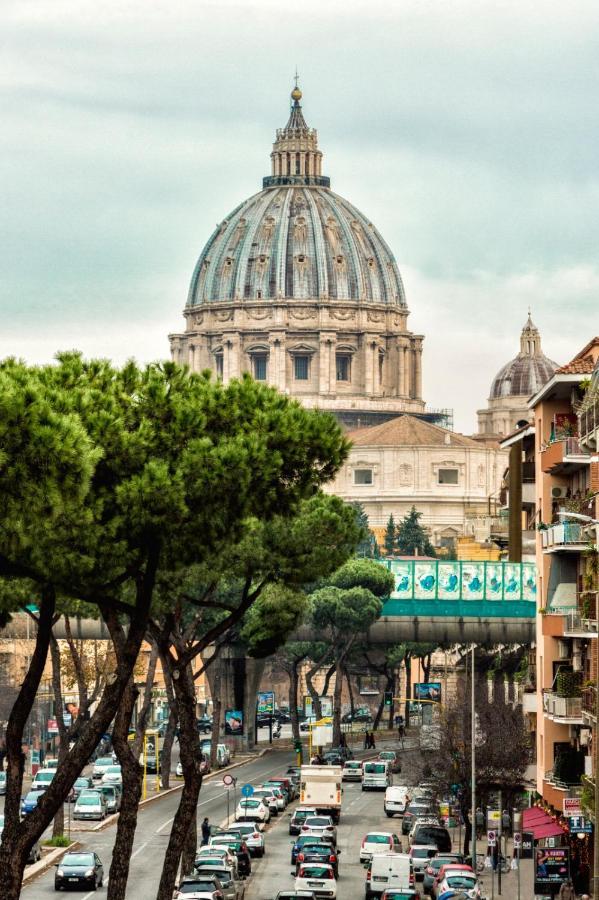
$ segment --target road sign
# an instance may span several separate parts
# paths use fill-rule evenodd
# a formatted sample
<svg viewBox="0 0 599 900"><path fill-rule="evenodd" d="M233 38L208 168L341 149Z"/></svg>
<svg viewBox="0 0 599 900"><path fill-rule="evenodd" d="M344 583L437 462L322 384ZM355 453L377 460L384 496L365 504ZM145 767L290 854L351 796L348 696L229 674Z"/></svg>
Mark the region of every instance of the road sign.
<svg viewBox="0 0 599 900"><path fill-rule="evenodd" d="M574 817L582 815L582 811L580 798L576 797L571 798L563 798L563 809L564 815Z"/></svg>
<svg viewBox="0 0 599 900"><path fill-rule="evenodd" d="M235 784L236 779L232 776L229 774L225 774L223 778L223 785L229 787ZM253 788L252 791L253 793Z"/></svg>
<svg viewBox="0 0 599 900"><path fill-rule="evenodd" d="M520 849L522 845L522 834L519 832L514 832L513 839L513 843L514 849Z"/></svg>
<svg viewBox="0 0 599 900"><path fill-rule="evenodd" d="M571 816L569 819L569 823L570 831L576 833L592 833L592 824L586 821L585 816Z"/></svg>
<svg viewBox="0 0 599 900"><path fill-rule="evenodd" d="M491 847L495 847L496 845L496 831L494 830L488 830L487 834L487 838L488 846Z"/></svg>
<svg viewBox="0 0 599 900"><path fill-rule="evenodd" d="M254 792L254 787L250 784L245 784L241 789L241 795L246 798L248 798L252 796Z"/></svg>

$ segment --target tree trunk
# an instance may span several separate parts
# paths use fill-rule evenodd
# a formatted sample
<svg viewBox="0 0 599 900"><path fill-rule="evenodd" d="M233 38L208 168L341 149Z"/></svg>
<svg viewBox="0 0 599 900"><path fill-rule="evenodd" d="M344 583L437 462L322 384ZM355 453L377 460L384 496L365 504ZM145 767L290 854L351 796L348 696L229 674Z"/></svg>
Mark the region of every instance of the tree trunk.
<svg viewBox="0 0 599 900"><path fill-rule="evenodd" d="M43 673L47 657L55 605L54 593L51 587L43 587L35 650L16 702L11 712L7 729L8 772L5 805L5 821L0 848L0 897L4 900L19 900L23 871L30 849L47 828L117 712L124 691L134 668L147 625L158 559L157 551L148 562L144 576L139 578L137 585L136 605L132 609L123 655L105 688L94 714L81 729L76 744L69 752L34 811L20 822L20 802L25 759L21 749L24 729Z"/></svg>
<svg viewBox="0 0 599 900"><path fill-rule="evenodd" d="M214 669L212 685L210 685L213 705L212 709L213 721L211 747L211 767L216 766L217 758L217 750L220 734L220 726L222 710L222 699L221 695L222 675L222 667L221 660L217 659L208 667L207 672Z"/></svg>
<svg viewBox="0 0 599 900"><path fill-rule="evenodd" d="M257 694L264 671L266 663L266 659L254 659L250 657L246 659L246 677L244 695L244 718L246 730L246 735L247 749L253 750L257 742L256 719Z"/></svg>
<svg viewBox="0 0 599 900"><path fill-rule="evenodd" d="M385 686L377 710L373 724L373 730L377 730L381 722L384 710L385 693L392 690L391 685L392 683L389 675L386 673L385 680Z"/></svg>
<svg viewBox="0 0 599 900"><path fill-rule="evenodd" d="M341 703L344 667L343 659L340 659L336 666L334 694L333 695L333 722L332 747L338 747L341 742Z"/></svg>
<svg viewBox="0 0 599 900"><path fill-rule="evenodd" d="M156 900L171 900L174 891L178 868L183 850L185 850L182 866L183 873L192 866L194 860L190 858L186 837L196 817L197 804L202 782L201 765L201 756L199 752L197 732L195 686L190 664L180 668L173 666L173 662L167 647L160 646L162 665L169 667L178 705L180 728L180 746L184 783L179 805L174 818L165 855L161 877Z"/></svg>
<svg viewBox="0 0 599 900"><path fill-rule="evenodd" d="M395 699L397 688L397 671L395 665L387 677L387 691L391 693L391 703L389 707L388 726L391 731L394 727L395 711Z"/></svg>
<svg viewBox="0 0 599 900"><path fill-rule="evenodd" d="M63 763L69 751L69 731L65 725L61 673L60 652L57 640L52 633L50 641L50 650L52 669L52 684L54 697L55 715L59 733L58 764ZM61 804L54 818L52 837L55 838L64 835L64 804Z"/></svg>
<svg viewBox="0 0 599 900"><path fill-rule="evenodd" d="M161 764L161 773L163 788L167 790L170 786L170 778L172 763L172 750L174 742L177 724L177 714L174 704L169 710L169 715L163 741Z"/></svg>
<svg viewBox="0 0 599 900"><path fill-rule="evenodd" d="M129 727L138 693L132 679L130 679L117 714L113 731L113 744L122 770L123 786L121 805L109 874L108 891L107 900L124 900L126 894L130 863L136 829L139 803L141 798L143 770L138 761L138 752L128 740Z"/></svg>
<svg viewBox="0 0 599 900"><path fill-rule="evenodd" d="M319 721L322 717L322 706L320 696L316 690L313 683L313 678L321 667L322 663L319 661L306 671L305 675L306 685L312 701L312 713L315 717Z"/></svg>
<svg viewBox="0 0 599 900"><path fill-rule="evenodd" d="M410 699L412 695L411 692L411 658L408 653L405 657L404 662L406 677L406 695L404 719L406 728L410 726Z"/></svg>
<svg viewBox="0 0 599 900"><path fill-rule="evenodd" d="M432 657L431 652L423 657L422 662L424 678L424 682L427 683L430 681L430 673Z"/></svg>
<svg viewBox="0 0 599 900"><path fill-rule="evenodd" d="M355 712L355 705L353 685L351 681L351 676L349 670L344 666L345 677L347 682L350 705L350 712L353 719Z"/></svg>
<svg viewBox="0 0 599 900"><path fill-rule="evenodd" d="M291 661L287 670L290 685L289 690L289 707L292 730L292 737L295 742L301 741L301 735L299 727L299 722L297 706L298 706L299 676L298 671L299 661Z"/></svg>

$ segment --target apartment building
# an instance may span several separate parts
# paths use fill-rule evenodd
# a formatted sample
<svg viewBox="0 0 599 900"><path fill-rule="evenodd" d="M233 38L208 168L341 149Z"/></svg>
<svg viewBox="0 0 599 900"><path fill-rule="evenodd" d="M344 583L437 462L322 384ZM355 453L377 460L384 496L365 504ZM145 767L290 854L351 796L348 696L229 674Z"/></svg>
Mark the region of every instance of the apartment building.
<svg viewBox="0 0 599 900"><path fill-rule="evenodd" d="M594 690L597 662L596 567L595 535L578 516L596 517L599 485L599 464L591 433L581 434L579 411L599 359L599 336L588 343L570 363L556 370L552 377L531 399L529 404L533 415L535 450L535 515L539 610L536 632L537 720L537 791L559 817L564 813L564 798L581 795L586 777L592 777L593 733L595 726L596 694Z"/></svg>

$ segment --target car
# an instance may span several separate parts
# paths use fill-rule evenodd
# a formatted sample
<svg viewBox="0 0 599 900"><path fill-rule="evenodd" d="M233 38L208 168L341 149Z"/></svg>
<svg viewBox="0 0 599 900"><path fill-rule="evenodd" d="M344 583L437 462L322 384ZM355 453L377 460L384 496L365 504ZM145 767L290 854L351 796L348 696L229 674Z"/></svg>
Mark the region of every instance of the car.
<svg viewBox="0 0 599 900"><path fill-rule="evenodd" d="M260 858L264 856L266 851L265 844L265 838L262 830L263 826L259 823L239 822L235 822L223 833L237 835L245 841L252 856Z"/></svg>
<svg viewBox="0 0 599 900"><path fill-rule="evenodd" d="M407 786L393 785L389 785L386 790L383 807L387 817L392 817L395 815L404 815L407 805L409 801L409 795Z"/></svg>
<svg viewBox="0 0 599 900"><path fill-rule="evenodd" d="M401 773L401 764L399 754L394 751L388 750L383 750L379 752L378 758L382 760L390 762L391 766L391 773Z"/></svg>
<svg viewBox="0 0 599 900"><path fill-rule="evenodd" d="M424 894L430 894L435 880L442 866L454 863L463 863L464 859L463 855L459 853L451 854L440 854L438 853L429 860L428 865L424 870L423 887Z"/></svg>
<svg viewBox="0 0 599 900"><path fill-rule="evenodd" d="M318 835L327 834L336 841L337 835L337 830L330 816L319 815L307 816L301 827L301 834L309 833Z"/></svg>
<svg viewBox="0 0 599 900"><path fill-rule="evenodd" d="M285 709L279 709L274 712L274 717L281 725L285 724L289 724L291 721L291 716L289 711Z"/></svg>
<svg viewBox="0 0 599 900"><path fill-rule="evenodd" d="M200 769L201 774L204 775L208 774L210 771L210 754L203 753L201 758ZM180 760L176 767L176 777L183 777L183 767Z"/></svg>
<svg viewBox="0 0 599 900"><path fill-rule="evenodd" d="M471 866L465 863L459 863L451 862L449 863L445 863L440 867L434 880L430 891L431 897L438 898L440 891L439 886L445 878L447 874L454 872L464 872L470 875L474 876L474 872Z"/></svg>
<svg viewBox="0 0 599 900"><path fill-rule="evenodd" d="M275 900L316 900L316 896L312 891L304 890L292 890L288 891L281 891L277 893Z"/></svg>
<svg viewBox="0 0 599 900"><path fill-rule="evenodd" d="M271 779L264 783L264 787L276 787L282 790L286 797L287 803L292 802L297 796L296 784L289 778L281 778L279 779Z"/></svg>
<svg viewBox="0 0 599 900"><path fill-rule="evenodd" d="M414 841L414 837L418 829L423 825L429 825L441 827L441 822L438 817L430 816L418 816L413 819L412 824L408 837L408 844L411 845ZM419 842L423 844L427 842Z"/></svg>
<svg viewBox="0 0 599 900"><path fill-rule="evenodd" d="M91 851L72 851L66 853L61 862L56 865L55 882L55 890L77 886L94 890L103 885L104 867L98 855Z"/></svg>
<svg viewBox="0 0 599 900"><path fill-rule="evenodd" d="M346 758L346 756L339 750L335 750L327 751L323 756L323 765L339 766L343 766Z"/></svg>
<svg viewBox="0 0 599 900"><path fill-rule="evenodd" d="M296 862L296 874L300 865L306 863L322 863L331 865L334 871L335 877L339 878L339 856L341 852L329 843L314 837L313 842L305 843L297 855Z"/></svg>
<svg viewBox="0 0 599 900"><path fill-rule="evenodd" d="M219 860L219 864L232 869L232 871L238 875L238 861L236 853L226 844L210 844L199 847L196 851L194 866L201 862L199 861L208 859Z"/></svg>
<svg viewBox="0 0 599 900"><path fill-rule="evenodd" d="M358 760L346 760L343 765L342 776L342 781L356 781L360 782L362 779L362 762Z"/></svg>
<svg viewBox="0 0 599 900"><path fill-rule="evenodd" d="M91 789L93 786L93 779L87 776L80 776L75 781L68 795L68 802L74 803L77 799L82 791Z"/></svg>
<svg viewBox="0 0 599 900"><path fill-rule="evenodd" d="M6 794L7 782L7 774L3 769L0 773L0 795Z"/></svg>
<svg viewBox="0 0 599 900"><path fill-rule="evenodd" d="M59 762L58 758L47 758L44 762L44 769L48 770L49 769L53 770L57 770Z"/></svg>
<svg viewBox="0 0 599 900"><path fill-rule="evenodd" d="M104 796L100 791L92 790L86 790L81 792L75 804L73 811L73 819L92 819L103 820L107 814L107 805Z"/></svg>
<svg viewBox="0 0 599 900"><path fill-rule="evenodd" d="M326 843L333 849L337 848L334 839L330 836L317 836L316 835L299 835L296 840L291 842L292 847L291 852L291 864L296 866L297 857L304 846L318 842L323 844Z"/></svg>
<svg viewBox="0 0 599 900"><path fill-rule="evenodd" d="M307 717L299 724L299 728L300 732L305 733L309 732L311 726L315 724L318 718L312 715Z"/></svg>
<svg viewBox="0 0 599 900"><path fill-rule="evenodd" d="M362 788L363 792L370 789L386 791L387 787L393 783L393 779L390 762L386 760L372 760L364 761L363 766Z"/></svg>
<svg viewBox="0 0 599 900"><path fill-rule="evenodd" d="M461 870L455 871L448 871L445 876L437 880L435 887L435 895L437 898L442 897L445 892L452 891L458 892L469 900L482 900L482 896L480 883L476 875L473 871Z"/></svg>
<svg viewBox="0 0 599 900"><path fill-rule="evenodd" d="M312 890L314 894L317 898L336 898L337 894L337 884L332 866L328 865L314 863L301 865L295 879L295 887L296 891L303 890Z"/></svg>
<svg viewBox="0 0 599 900"><path fill-rule="evenodd" d="M210 846L220 846L224 845L237 856L238 866L238 871L240 876L249 876L252 870L251 857L247 844L240 838L217 834L210 838Z"/></svg>
<svg viewBox="0 0 599 900"><path fill-rule="evenodd" d="M350 712L343 714L340 721L345 724L356 723L369 723L373 721L373 717L369 710L356 710L353 714Z"/></svg>
<svg viewBox="0 0 599 900"><path fill-rule="evenodd" d="M212 865L202 864L196 871L195 875L200 878L212 875L216 876L220 883L223 896L223 900L243 900L245 889L242 883L228 867L220 866L217 864Z"/></svg>
<svg viewBox="0 0 599 900"><path fill-rule="evenodd" d="M100 757L95 761L92 772L92 777L95 782L101 780L107 768L113 766L114 764L112 756L103 756L105 757Z"/></svg>
<svg viewBox="0 0 599 900"><path fill-rule="evenodd" d="M409 854L416 881L423 880L425 870L428 866L429 861L434 857L437 852L437 848L435 845L423 844L414 844L410 847Z"/></svg>
<svg viewBox="0 0 599 900"><path fill-rule="evenodd" d="M433 814L433 809L430 803L417 802L412 799L405 810L402 822L402 835L408 835L412 827L415 818Z"/></svg>
<svg viewBox="0 0 599 900"><path fill-rule="evenodd" d="M116 784L100 784L97 790L103 795L106 803L107 814L113 814L119 812L121 805L121 793Z"/></svg>
<svg viewBox="0 0 599 900"><path fill-rule="evenodd" d="M32 780L31 790L45 790L50 785L56 773L54 769L39 769Z"/></svg>
<svg viewBox="0 0 599 900"><path fill-rule="evenodd" d="M26 815L36 809L39 799L44 795L44 790L38 789L40 790L31 790L21 799L21 815Z"/></svg>
<svg viewBox="0 0 599 900"><path fill-rule="evenodd" d="M203 875L199 874L183 877L176 889L174 895L175 900L182 898L185 900L199 900L224 900L225 894L220 881L216 875L212 874Z"/></svg>
<svg viewBox="0 0 599 900"><path fill-rule="evenodd" d="M236 809L235 818L238 821L257 821L265 823L269 823L271 816L269 806L260 798L254 798L253 796L249 798L243 798L239 803Z"/></svg>
<svg viewBox="0 0 599 900"><path fill-rule="evenodd" d="M145 769L146 774L158 774L158 770L159 763L155 751L148 751L145 755L143 752L140 754L139 761L140 766Z"/></svg>
<svg viewBox="0 0 599 900"><path fill-rule="evenodd" d="M231 754L228 746L222 742L217 745L216 759L216 763L219 768L222 768L229 765L231 761Z"/></svg>
<svg viewBox="0 0 599 900"><path fill-rule="evenodd" d="M120 765L112 765L107 767L106 767L101 780L103 784L122 784L122 770Z"/></svg>
<svg viewBox="0 0 599 900"><path fill-rule="evenodd" d="M421 896L416 888L401 888L397 889L392 889L384 892L381 897L381 900L421 900Z"/></svg>
<svg viewBox="0 0 599 900"><path fill-rule="evenodd" d="M373 831L366 834L362 840L359 855L359 859L362 864L369 861L374 854L389 853L402 853L402 848L401 841L396 834L388 832L377 832Z"/></svg>
<svg viewBox="0 0 599 900"><path fill-rule="evenodd" d="M449 832L444 826L428 823L416 824L414 829L410 834L412 844L432 844L436 845L438 851L444 853L451 853L452 847L451 838Z"/></svg>
<svg viewBox="0 0 599 900"><path fill-rule="evenodd" d="M213 718L208 715L204 715L197 718L197 726L198 732L206 734L212 732L213 724Z"/></svg>
<svg viewBox="0 0 599 900"><path fill-rule="evenodd" d="M303 823L308 816L312 816L317 814L317 810L313 807L298 807L291 816L289 827L289 834L292 835L300 834Z"/></svg>
<svg viewBox="0 0 599 900"><path fill-rule="evenodd" d="M365 900L380 900L385 891L411 889L415 888L415 880L410 857L404 853L393 853L386 852L373 854L366 873L365 888Z"/></svg>
<svg viewBox="0 0 599 900"><path fill-rule="evenodd" d="M286 772L286 777L290 778L293 782L294 781L298 786L301 779L301 767L297 766L289 766Z"/></svg>
<svg viewBox="0 0 599 900"><path fill-rule="evenodd" d="M252 799L262 799L269 807L272 816L278 816L279 812L284 810L285 806L284 798L278 789L261 787L257 787L252 794Z"/></svg>

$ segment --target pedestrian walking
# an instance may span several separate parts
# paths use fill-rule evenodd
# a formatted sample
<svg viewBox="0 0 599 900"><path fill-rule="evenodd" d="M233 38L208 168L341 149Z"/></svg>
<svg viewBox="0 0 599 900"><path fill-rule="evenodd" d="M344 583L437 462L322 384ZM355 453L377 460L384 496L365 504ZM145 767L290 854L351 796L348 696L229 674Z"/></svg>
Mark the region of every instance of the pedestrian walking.
<svg viewBox="0 0 599 900"><path fill-rule="evenodd" d="M374 732L370 732L370 748L372 749L376 749L375 737Z"/></svg>
<svg viewBox="0 0 599 900"><path fill-rule="evenodd" d="M207 845L210 838L211 830L208 817L205 817L203 821L201 826L202 840L202 846Z"/></svg>
<svg viewBox="0 0 599 900"><path fill-rule="evenodd" d="M369 749L370 745L370 735L368 730L365 731L364 740L364 749Z"/></svg>
<svg viewBox="0 0 599 900"><path fill-rule="evenodd" d="M576 900L576 894L573 885L572 880L568 879L567 881L562 883L558 895L559 900Z"/></svg>
<svg viewBox="0 0 599 900"><path fill-rule="evenodd" d="M508 810L504 809L502 812L502 831L505 836L511 834L511 818Z"/></svg>
<svg viewBox="0 0 599 900"><path fill-rule="evenodd" d="M476 835L478 840L480 840L482 836L484 827L484 814L481 808L477 807L475 815Z"/></svg>

